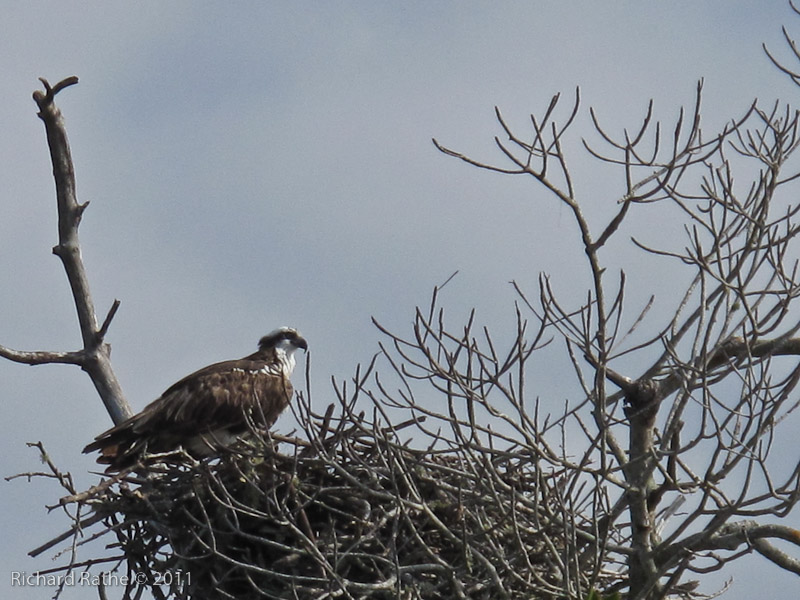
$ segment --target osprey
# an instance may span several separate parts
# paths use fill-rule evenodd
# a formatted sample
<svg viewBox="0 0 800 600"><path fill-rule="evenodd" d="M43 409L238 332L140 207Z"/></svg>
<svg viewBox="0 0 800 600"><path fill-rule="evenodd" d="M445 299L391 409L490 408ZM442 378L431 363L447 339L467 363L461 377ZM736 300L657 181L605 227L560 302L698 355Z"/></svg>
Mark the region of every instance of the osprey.
<svg viewBox="0 0 800 600"><path fill-rule="evenodd" d="M294 328L282 327L261 338L258 351L241 359L216 363L196 371L174 384L139 413L96 437L82 452L86 453L101 450L96 462L109 465L105 472L119 471L136 464L145 453L169 452L180 447L197 458L215 455L255 425L266 428L271 426L292 398L293 390L290 378L295 366L294 352L298 349L308 350L306 341Z"/></svg>

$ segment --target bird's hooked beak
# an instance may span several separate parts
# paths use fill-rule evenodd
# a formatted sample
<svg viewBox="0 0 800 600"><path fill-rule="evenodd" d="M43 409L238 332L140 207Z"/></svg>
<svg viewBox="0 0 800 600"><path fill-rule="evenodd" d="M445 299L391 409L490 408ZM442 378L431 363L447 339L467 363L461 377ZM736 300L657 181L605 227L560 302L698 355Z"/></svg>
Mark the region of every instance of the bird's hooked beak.
<svg viewBox="0 0 800 600"><path fill-rule="evenodd" d="M305 351L309 350L308 349L307 341L302 337L298 337L294 342L294 344L297 348L302 349Z"/></svg>

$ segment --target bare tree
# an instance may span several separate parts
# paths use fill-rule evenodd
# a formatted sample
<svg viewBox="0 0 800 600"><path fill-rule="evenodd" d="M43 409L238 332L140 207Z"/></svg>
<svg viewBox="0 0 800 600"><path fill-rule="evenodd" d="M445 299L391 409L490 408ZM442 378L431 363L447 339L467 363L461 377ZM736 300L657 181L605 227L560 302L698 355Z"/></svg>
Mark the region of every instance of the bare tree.
<svg viewBox="0 0 800 600"><path fill-rule="evenodd" d="M125 588L125 598L149 589L158 597L583 598L622 593L631 600L704 597L698 581L753 550L781 568L800 575L800 560L784 549L800 547L800 532L783 522L800 498L800 457L783 430L796 417L800 346L794 303L800 292L797 260L798 206L789 193L800 174L789 162L798 145L799 112L789 106L755 104L713 136L704 134L701 119L702 81L692 107L666 127L655 120L651 101L640 124L615 136L589 111L598 143L583 142L586 152L625 181L600 227L592 226L570 168L573 128L581 109L579 92L561 117L561 97L557 94L524 134L515 131L497 109L503 165L475 160L434 141L439 151L486 170L531 177L547 198L568 207L575 227L576 245L589 265L585 296L559 297L550 276L541 274L535 294L517 285L516 329L502 342L475 318L454 328L447 324L437 288L428 309L417 308L412 332L403 336L376 324L384 337L380 353L348 382L334 382L335 401L323 415L314 412L309 394L301 394L293 406L302 430L293 438L253 431L256 440L215 461L173 460L140 472L123 473L79 493L52 462L49 469L67 491L57 506L77 508L71 529L32 552L37 554L65 541L76 551L89 539L113 537L116 555L79 561L73 550L69 564L49 571L88 568L102 560L130 573L145 573ZM629 248L655 270L670 262L684 270L688 284L674 295L674 311L657 314L652 296L629 317L631 291L643 292L606 252L611 242L624 235L634 215L655 207L683 226L684 239L663 247L635 225ZM556 413L527 381L536 360L563 348L562 360L574 375L576 395ZM83 365L90 348L99 348L110 317L68 361ZM20 361L26 354L4 350L4 355ZM39 363L60 356L35 353ZM797 82L800 75L781 65Z"/></svg>
<svg viewBox="0 0 800 600"><path fill-rule="evenodd" d="M38 117L44 122L49 147L56 189L58 217L58 244L53 247L53 253L61 259L69 282L76 308L82 340L82 349L77 351L20 351L0 346L0 356L13 361L30 365L61 363L79 365L90 377L115 424L119 423L132 414L110 362L110 347L105 341L105 336L119 305L119 300L114 302L102 324L98 323L87 274L82 261L78 230L83 213L89 203L79 203L77 197L74 168L65 128L61 114L54 101L57 94L64 89L78 83L78 77L69 77L51 87L47 80L40 79L46 91L35 91L33 97L39 109Z"/></svg>
<svg viewBox="0 0 800 600"><path fill-rule="evenodd" d="M685 574L714 572L746 552L757 551L780 567L800 574L800 562L771 543L780 539L800 547L799 531L768 519L785 517L798 501L800 463L790 444L777 451L779 426L799 404L793 393L800 378L798 323L794 301L800 293L796 261L799 206L783 193L800 175L797 170L787 172L787 162L798 147L798 112L788 106L763 109L756 104L716 136L704 136L701 126L701 81L693 110L666 128L653 120L652 101L640 126L614 137L590 111L602 148L583 142L591 156L622 171L625 183L605 225L594 232L586 218L569 169L565 143L579 108L579 94L562 125L555 119L559 95L541 116L531 115L531 132L524 137L511 129L498 109L497 118L504 136L495 140L509 166L499 166L472 159L434 141L439 150L477 167L511 175L528 175L570 210L591 272L584 301L556 297L549 277L542 275L535 303L518 289L525 307L549 334L563 340L583 394L561 418L537 422L524 418L523 388L507 375L502 385L500 363L485 360L493 348L487 336L484 350L475 340L450 334L426 320L419 325L428 337L398 344L424 356L414 362L428 380L454 396L494 412L497 405L488 392L499 393L514 410L505 422L518 433L515 442L535 447L540 456L539 467L563 470L573 490L583 489L597 526L595 551L604 553L601 563L626 565L628 598L661 599L675 590L686 590ZM654 248L645 231L638 231L632 242L654 270L665 260L677 261L692 277L674 313L665 319L648 313L653 299L635 319L625 321L627 275L603 257L603 249L634 211L653 202L668 206L685 224L682 248ZM583 452L571 458L553 448L547 434L568 429L584 434ZM648 366L626 373L632 355L650 357ZM745 186L733 184L736 170L757 173ZM518 362L522 363L533 348L519 340ZM587 498L608 499L609 507ZM665 516L671 516L668 529L661 527ZM455 350L443 350L458 338ZM675 509L688 500L679 517ZM469 421L469 430L482 429Z"/></svg>

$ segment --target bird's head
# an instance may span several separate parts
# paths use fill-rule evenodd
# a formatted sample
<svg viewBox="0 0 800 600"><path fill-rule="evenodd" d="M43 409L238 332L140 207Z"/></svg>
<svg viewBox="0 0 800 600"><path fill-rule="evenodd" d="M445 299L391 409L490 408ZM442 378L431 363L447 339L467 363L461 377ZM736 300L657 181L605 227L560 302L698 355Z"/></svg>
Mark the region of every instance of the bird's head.
<svg viewBox="0 0 800 600"><path fill-rule="evenodd" d="M307 350L308 346L306 341L296 329L288 327L281 327L262 337L259 343L259 349L262 351L273 348L281 350L290 356L298 349Z"/></svg>

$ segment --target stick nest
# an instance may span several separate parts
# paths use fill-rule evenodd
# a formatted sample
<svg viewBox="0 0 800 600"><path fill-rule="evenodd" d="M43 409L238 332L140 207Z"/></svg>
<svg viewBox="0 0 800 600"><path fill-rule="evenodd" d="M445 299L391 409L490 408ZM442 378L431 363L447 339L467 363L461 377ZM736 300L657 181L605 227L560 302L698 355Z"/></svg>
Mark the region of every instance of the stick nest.
<svg viewBox="0 0 800 600"><path fill-rule="evenodd" d="M588 587L573 591L583 598L591 589L619 582L617 574L601 575L595 547L580 538L579 530L592 531L594 523L574 521L579 512L566 501L558 473L539 470L536 454L523 446L496 450L467 439L446 443L441 437L422 450L400 436L411 428L430 436L417 418L396 427L381 426L347 410L332 419L332 405L325 416L305 418L305 438L260 435L215 461L176 460L176 456L153 458L152 464L135 472L107 479L88 491L62 499L62 505L90 506L94 514L81 527L83 537L101 538L118 553L117 572L127 574L130 598L147 588L157 598L502 598L562 598L577 579ZM567 556L584 556L583 564L567 564Z"/></svg>

